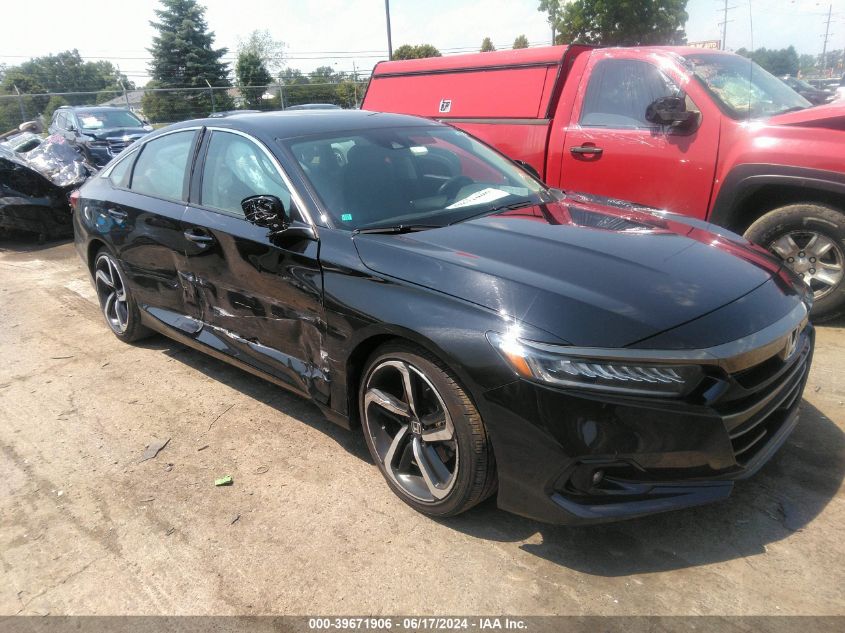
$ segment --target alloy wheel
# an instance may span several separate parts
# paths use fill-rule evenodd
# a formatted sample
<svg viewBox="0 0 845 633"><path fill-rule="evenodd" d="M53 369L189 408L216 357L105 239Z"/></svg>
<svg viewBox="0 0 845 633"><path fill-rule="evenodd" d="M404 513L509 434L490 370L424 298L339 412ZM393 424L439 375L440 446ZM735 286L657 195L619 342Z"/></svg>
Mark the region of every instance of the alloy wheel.
<svg viewBox="0 0 845 633"><path fill-rule="evenodd" d="M809 231L793 231L783 235L769 245L769 249L782 258L789 268L799 275L812 290L816 301L835 289L843 279L845 258L842 248L832 239L820 233Z"/></svg>
<svg viewBox="0 0 845 633"><path fill-rule="evenodd" d="M95 265L95 286L103 313L110 327L118 334L123 334L127 330L129 318L129 307L125 283L116 264L108 254L101 254L97 259Z"/></svg>
<svg viewBox="0 0 845 633"><path fill-rule="evenodd" d="M364 394L364 417L365 429L388 478L406 494L417 501L435 503L444 499L454 487L459 467L459 452L453 421L441 395L421 371L406 361L398 360L384 360L370 372Z"/></svg>

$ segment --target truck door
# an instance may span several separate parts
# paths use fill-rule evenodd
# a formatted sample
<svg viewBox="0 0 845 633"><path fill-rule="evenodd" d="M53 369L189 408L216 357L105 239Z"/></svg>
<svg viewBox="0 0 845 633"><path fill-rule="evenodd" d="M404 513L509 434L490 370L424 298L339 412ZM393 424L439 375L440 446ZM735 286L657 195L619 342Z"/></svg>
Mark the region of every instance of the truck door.
<svg viewBox="0 0 845 633"><path fill-rule="evenodd" d="M643 55L642 50L597 50L592 53L574 100L570 122L565 134L560 182L563 189L617 198L700 218L705 218L714 177L719 137L719 116L711 110L701 111L686 90L688 77L673 59L655 54ZM646 108L657 99L671 96L685 97L687 110L699 112L693 125L684 130L654 124L646 119Z"/></svg>

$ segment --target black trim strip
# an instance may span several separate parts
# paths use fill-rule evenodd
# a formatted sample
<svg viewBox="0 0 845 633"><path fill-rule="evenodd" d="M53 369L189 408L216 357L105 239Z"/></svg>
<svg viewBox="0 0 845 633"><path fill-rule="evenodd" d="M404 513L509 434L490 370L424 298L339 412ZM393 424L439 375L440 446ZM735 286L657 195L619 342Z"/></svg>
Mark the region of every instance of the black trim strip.
<svg viewBox="0 0 845 633"><path fill-rule="evenodd" d="M562 59L557 61L539 62L520 64L507 64L492 66L484 66L464 67L445 69L439 69L412 71L375 74L371 77L371 81L376 79L426 75L448 74L478 72L505 70L556 67L561 65Z"/></svg>
<svg viewBox="0 0 845 633"><path fill-rule="evenodd" d="M450 124L455 123L501 124L520 125L547 125L551 123L551 119L521 118L499 118L477 117L436 117L436 121Z"/></svg>

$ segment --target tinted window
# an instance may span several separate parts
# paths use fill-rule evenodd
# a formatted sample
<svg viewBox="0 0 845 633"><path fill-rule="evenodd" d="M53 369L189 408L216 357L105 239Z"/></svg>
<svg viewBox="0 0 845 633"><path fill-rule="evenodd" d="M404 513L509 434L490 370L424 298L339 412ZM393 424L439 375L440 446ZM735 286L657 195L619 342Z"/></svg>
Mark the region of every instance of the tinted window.
<svg viewBox="0 0 845 633"><path fill-rule="evenodd" d="M128 188L132 164L137 156L137 152L133 152L133 153L125 157L112 168L109 177L115 187Z"/></svg>
<svg viewBox="0 0 845 633"><path fill-rule="evenodd" d="M401 224L444 225L489 212L504 205L526 204L541 200L543 186L502 156L462 132L451 128L430 126L421 128L379 128L289 141L289 147L337 226L350 230Z"/></svg>
<svg viewBox="0 0 845 633"><path fill-rule="evenodd" d="M682 91L655 66L649 63L635 60L604 60L595 65L591 75L581 112L580 125L588 127L638 128L655 126L645 119L646 108L655 100L661 97L679 95Z"/></svg>
<svg viewBox="0 0 845 633"><path fill-rule="evenodd" d="M273 195L279 198L287 210L291 211L291 196L276 167L260 147L248 139L238 135L224 132L214 131L209 144L203 172L201 205L211 207L238 216L243 216L241 201L245 198L256 195Z"/></svg>
<svg viewBox="0 0 845 633"><path fill-rule="evenodd" d="M181 200L185 200L186 178L195 131L186 131L169 134L151 141L145 144L136 163L132 178L131 189L140 193L158 197Z"/></svg>

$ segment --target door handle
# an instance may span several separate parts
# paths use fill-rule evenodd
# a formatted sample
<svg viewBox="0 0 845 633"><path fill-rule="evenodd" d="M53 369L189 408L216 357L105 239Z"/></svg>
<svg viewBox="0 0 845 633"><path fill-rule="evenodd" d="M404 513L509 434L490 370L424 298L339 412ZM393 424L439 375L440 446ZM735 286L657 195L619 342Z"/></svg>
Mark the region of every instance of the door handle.
<svg viewBox="0 0 845 633"><path fill-rule="evenodd" d="M215 241L215 238L203 229L192 228L194 229L189 229L184 232L184 236L189 240L201 246L205 246L209 245Z"/></svg>
<svg viewBox="0 0 845 633"><path fill-rule="evenodd" d="M603 152L603 148L597 147L593 145L583 145L579 146L574 146L570 148L570 153L578 155L601 155Z"/></svg>
<svg viewBox="0 0 845 633"><path fill-rule="evenodd" d="M107 209L107 214L114 219L118 221L122 221L126 219L128 215L126 212L112 208Z"/></svg>

